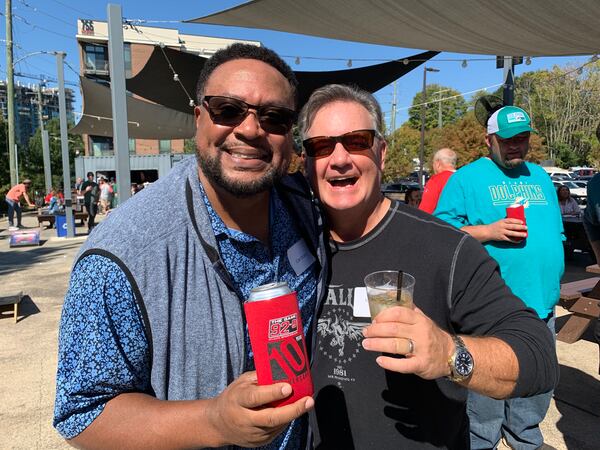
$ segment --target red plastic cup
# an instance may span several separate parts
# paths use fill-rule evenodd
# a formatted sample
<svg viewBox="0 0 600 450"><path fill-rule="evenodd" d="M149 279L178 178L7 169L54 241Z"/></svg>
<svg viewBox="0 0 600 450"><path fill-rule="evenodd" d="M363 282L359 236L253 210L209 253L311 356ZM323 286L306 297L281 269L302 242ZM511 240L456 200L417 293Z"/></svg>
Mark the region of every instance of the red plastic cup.
<svg viewBox="0 0 600 450"><path fill-rule="evenodd" d="M525 210L523 205L519 204L514 204L506 208L506 218L518 219L522 221L524 225L526 225ZM514 238L514 240L522 241L523 239ZM527 230L525 230L526 236L528 235Z"/></svg>

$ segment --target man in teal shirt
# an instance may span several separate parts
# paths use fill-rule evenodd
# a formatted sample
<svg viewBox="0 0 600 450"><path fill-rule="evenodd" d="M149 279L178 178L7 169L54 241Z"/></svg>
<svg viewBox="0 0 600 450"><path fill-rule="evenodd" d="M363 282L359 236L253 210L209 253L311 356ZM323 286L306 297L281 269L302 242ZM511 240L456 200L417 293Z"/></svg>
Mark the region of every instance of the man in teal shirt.
<svg viewBox="0 0 600 450"><path fill-rule="evenodd" d="M529 115L523 110L513 106L505 106L493 114L488 121L486 140L490 155L461 168L449 180L442 194L434 215L470 234L481 242L493 258L497 261L506 284L554 331L554 307L559 300L560 280L564 270L563 239L563 228L557 197L551 180L542 168L525 160L529 147L529 137L532 130ZM468 406L471 429L471 444L473 449L495 448L502 435L513 449L536 449L544 444L539 425L548 410L552 392L532 397L507 400L496 400L470 392ZM507 207L524 207L526 224L521 219L507 218Z"/></svg>

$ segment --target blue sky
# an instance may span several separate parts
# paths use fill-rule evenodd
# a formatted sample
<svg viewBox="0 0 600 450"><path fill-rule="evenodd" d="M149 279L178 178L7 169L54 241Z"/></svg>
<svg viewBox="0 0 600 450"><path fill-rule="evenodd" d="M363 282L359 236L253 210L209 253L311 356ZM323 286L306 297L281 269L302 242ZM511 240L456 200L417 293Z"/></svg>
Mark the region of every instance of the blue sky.
<svg viewBox="0 0 600 450"><path fill-rule="evenodd" d="M171 2L159 2L144 0L126 0L121 3L124 18L148 20L147 26L175 28L183 33L231 38L258 40L279 53L294 69L311 71L338 70L347 68L347 60L352 58L352 67L358 67L406 57L423 50L354 43L277 32L208 25L186 24L176 22L212 13L243 2L236 0L214 0ZM61 50L67 53L67 61L76 71L79 67L78 52L75 38L78 18L107 21L107 2L99 0L13 0L13 18L14 61L32 52ZM489 87L493 90L502 82L502 70L495 68L494 56L447 53L441 53L427 65L439 69L440 73L428 73L427 82L451 87L462 93L466 93ZM407 109L416 93L422 89L422 69L417 69L397 81L397 127L408 118ZM56 79L56 61L52 55L34 55L23 60L15 66L15 72ZM520 65L514 70L517 76L523 72L560 65L578 66L586 62L590 56L533 58L530 66ZM388 119L392 101L392 85L382 89L376 94ZM0 61L0 77L6 77L5 47L1 46L3 55ZM70 82L77 82L77 74L65 66L65 79ZM5 39L5 22L2 16L1 27L1 39ZM26 78L16 78L23 83L37 83L38 81ZM466 68L460 67L463 59L469 60ZM80 112L81 108L79 100L75 109ZM296 57L300 57L300 65L295 64ZM366 58L372 61L359 61ZM76 86L67 86L77 90Z"/></svg>

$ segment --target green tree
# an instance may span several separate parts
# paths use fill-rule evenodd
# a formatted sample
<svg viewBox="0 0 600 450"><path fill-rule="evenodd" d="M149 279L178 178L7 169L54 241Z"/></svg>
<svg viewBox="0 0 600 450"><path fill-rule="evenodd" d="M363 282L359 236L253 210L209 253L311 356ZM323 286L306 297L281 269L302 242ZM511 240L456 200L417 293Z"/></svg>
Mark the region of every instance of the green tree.
<svg viewBox="0 0 600 450"><path fill-rule="evenodd" d="M543 139L549 153L549 157L562 167L590 164L596 157L591 153L598 140L594 136L596 127L600 119L600 63L596 62L585 67L580 73L572 67L554 67L550 70L543 70L525 73L515 79L515 104L524 108L530 113L534 127Z"/></svg>
<svg viewBox="0 0 600 450"><path fill-rule="evenodd" d="M27 147L20 152L19 159L20 179L31 178L33 191L38 191L43 192L45 188L43 154L41 135L41 131L38 127L35 134L30 139ZM44 125L49 134L50 159L53 187L62 187L63 181L62 158L62 153L60 137L60 125L58 119L51 119ZM69 158L69 162L71 170L70 178L73 179L75 171L74 160L77 150L82 152L83 148L83 142L81 136L68 134ZM69 129L74 124L68 124Z"/></svg>
<svg viewBox="0 0 600 450"><path fill-rule="evenodd" d="M420 141L420 135L418 131L412 128L406 122L387 138L388 146L383 177L383 181L388 182L407 175L413 171L414 164L413 159L418 156Z"/></svg>
<svg viewBox="0 0 600 450"><path fill-rule="evenodd" d="M425 101L429 103L426 107L425 124L426 131L438 127L439 108L441 104L442 114L442 125L445 126L455 122L461 118L467 111L467 105L465 100L459 92L454 89L436 84L429 84L426 89L426 96L424 100L421 91L414 96L412 106L409 110L409 118L408 122L411 127L415 129L420 129L421 123L421 106L414 105L419 105Z"/></svg>
<svg viewBox="0 0 600 450"><path fill-rule="evenodd" d="M189 139L185 139L184 142L184 148L183 152L186 154L194 154L196 151L196 145L194 137Z"/></svg>

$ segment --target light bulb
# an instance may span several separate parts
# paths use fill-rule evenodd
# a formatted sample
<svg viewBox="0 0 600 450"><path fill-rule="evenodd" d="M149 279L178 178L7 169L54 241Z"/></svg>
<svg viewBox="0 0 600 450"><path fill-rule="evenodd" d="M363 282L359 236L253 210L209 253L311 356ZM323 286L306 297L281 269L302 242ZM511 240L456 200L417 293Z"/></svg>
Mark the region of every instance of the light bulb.
<svg viewBox="0 0 600 450"><path fill-rule="evenodd" d="M352 67L352 61L350 58L347 63L347 67L350 67L348 68Z"/></svg>
<svg viewBox="0 0 600 450"><path fill-rule="evenodd" d="M296 65L299 65L301 62L300 57L296 57L295 62Z"/></svg>
<svg viewBox="0 0 600 450"><path fill-rule="evenodd" d="M461 66L462 68L466 68L468 64L466 58L464 61L463 59Z"/></svg>

